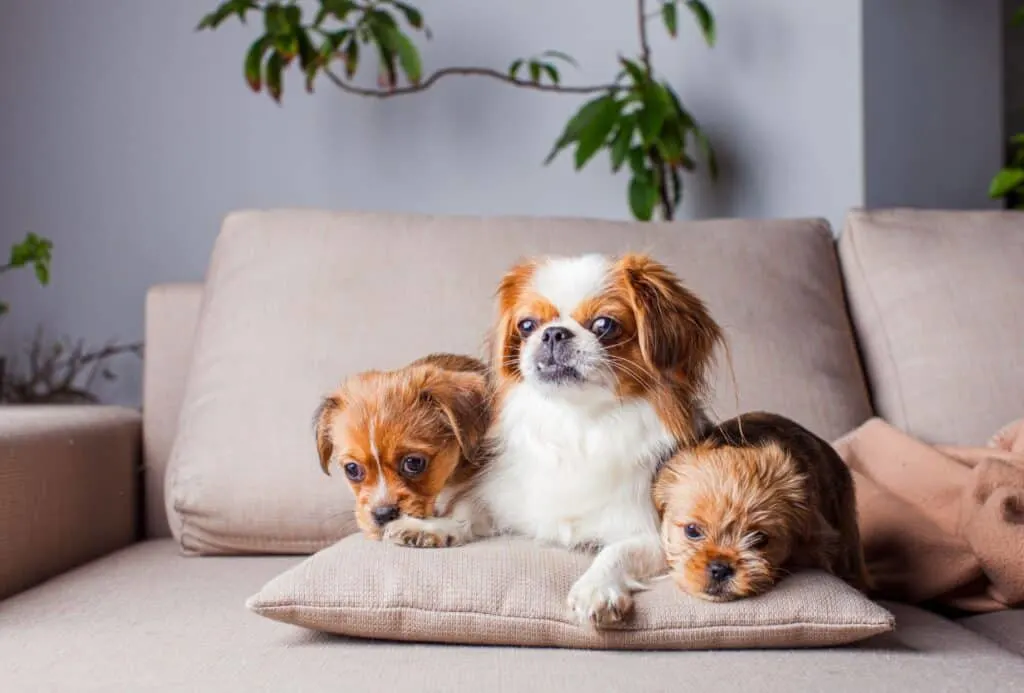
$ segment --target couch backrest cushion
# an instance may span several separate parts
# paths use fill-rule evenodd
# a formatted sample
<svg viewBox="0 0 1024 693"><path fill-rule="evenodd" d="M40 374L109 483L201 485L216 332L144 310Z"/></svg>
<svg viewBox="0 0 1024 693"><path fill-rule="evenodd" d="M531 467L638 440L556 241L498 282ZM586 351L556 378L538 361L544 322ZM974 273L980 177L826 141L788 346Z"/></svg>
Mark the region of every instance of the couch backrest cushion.
<svg viewBox="0 0 1024 693"><path fill-rule="evenodd" d="M188 553L315 551L354 530L351 495L340 473L325 478L318 465L311 425L314 408L344 375L364 369L397 367L430 351L443 350L480 354L493 314L492 297L500 276L521 256L552 253L648 251L665 262L705 299L730 336L741 409L766 408L794 417L826 437L836 437L863 422L871 413L843 300L834 243L825 223L817 221L716 221L669 224L643 224L580 220L447 218L283 210L233 213L226 221L213 252L168 480L167 505L172 529ZM719 367L715 412L726 417L736 410L728 368Z"/></svg>
<svg viewBox="0 0 1024 693"><path fill-rule="evenodd" d="M840 255L852 314L878 414L897 427L934 444L982 445L1000 426L1024 414L1024 214L1016 212L968 212L904 210L852 211L840 241Z"/></svg>

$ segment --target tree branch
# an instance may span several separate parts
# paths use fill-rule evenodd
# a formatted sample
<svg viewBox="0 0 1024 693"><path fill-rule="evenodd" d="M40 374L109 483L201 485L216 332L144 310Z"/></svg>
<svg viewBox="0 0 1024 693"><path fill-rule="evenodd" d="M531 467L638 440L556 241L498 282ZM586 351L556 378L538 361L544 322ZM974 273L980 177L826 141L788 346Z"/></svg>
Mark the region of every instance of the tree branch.
<svg viewBox="0 0 1024 693"><path fill-rule="evenodd" d="M441 79L449 75L478 76L492 78L517 87L547 92L570 94L587 94L618 91L620 87L615 84L576 86L568 86L536 83L531 81L512 77L507 74L494 69L486 68L458 67L445 68L435 72L418 84L384 90L359 87L345 81L325 66L322 71L336 86L345 91L356 95L380 98L386 98L425 91Z"/></svg>
<svg viewBox="0 0 1024 693"><path fill-rule="evenodd" d="M641 48L641 59L649 74L652 74L651 55L651 51L648 36L647 29L646 0L638 0L638 6L637 10L638 14L639 33Z"/></svg>

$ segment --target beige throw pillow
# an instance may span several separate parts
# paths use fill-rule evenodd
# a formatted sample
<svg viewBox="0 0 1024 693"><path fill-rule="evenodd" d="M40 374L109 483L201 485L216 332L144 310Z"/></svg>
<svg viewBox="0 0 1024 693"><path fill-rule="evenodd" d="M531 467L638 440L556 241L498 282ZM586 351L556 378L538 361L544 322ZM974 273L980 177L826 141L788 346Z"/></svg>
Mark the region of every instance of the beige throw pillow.
<svg viewBox="0 0 1024 693"><path fill-rule="evenodd" d="M725 604L713 604L683 595L668 579L657 580L651 590L638 594L634 617L618 629L601 632L574 623L564 601L572 583L584 572L592 557L519 539L495 539L448 549L413 549L372 541L356 535L323 550L268 583L246 603L252 611L267 618L330 633L376 639L469 644L622 649L681 649L801 647L843 645L894 629L894 616L839 580L820 571L792 575L764 596Z"/></svg>

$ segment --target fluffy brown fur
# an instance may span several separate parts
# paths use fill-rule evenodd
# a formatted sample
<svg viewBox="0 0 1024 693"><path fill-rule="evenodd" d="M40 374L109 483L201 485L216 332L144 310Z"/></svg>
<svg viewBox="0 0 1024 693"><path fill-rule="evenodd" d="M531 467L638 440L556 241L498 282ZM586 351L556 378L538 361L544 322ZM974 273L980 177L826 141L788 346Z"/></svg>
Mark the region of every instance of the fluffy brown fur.
<svg viewBox="0 0 1024 693"><path fill-rule="evenodd" d="M403 543L410 537L410 520L420 520L444 514L457 494L477 471L475 452L488 425L488 391L485 364L474 358L449 354L434 354L392 371L367 371L350 377L318 407L315 417L316 438L321 468L329 475L332 462L338 462L356 496L355 513L358 525L368 537L379 539L386 535ZM415 543L423 543L428 539L416 537Z"/></svg>
<svg viewBox="0 0 1024 693"><path fill-rule="evenodd" d="M695 448L681 450L660 470L654 488L655 504L662 518L662 539L673 579L685 592L712 601L726 601L760 594L772 587L783 574L801 567L827 570L864 592L869 586L857 521L853 479L849 470L830 445L797 423L777 415L757 411L725 422L712 429Z"/></svg>

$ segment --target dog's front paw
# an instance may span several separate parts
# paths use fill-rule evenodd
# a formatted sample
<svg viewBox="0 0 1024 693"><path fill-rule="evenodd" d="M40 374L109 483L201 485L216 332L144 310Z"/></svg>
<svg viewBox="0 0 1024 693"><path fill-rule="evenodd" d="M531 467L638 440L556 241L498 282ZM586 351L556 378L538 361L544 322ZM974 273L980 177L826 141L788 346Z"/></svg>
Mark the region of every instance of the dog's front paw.
<svg viewBox="0 0 1024 693"><path fill-rule="evenodd" d="M571 588L567 602L579 621L584 625L589 624L598 628L613 626L623 621L633 609L633 598L629 590L617 583L592 579L585 574Z"/></svg>
<svg viewBox="0 0 1024 693"><path fill-rule="evenodd" d="M384 539L393 543L404 546L422 548L436 548L449 547L460 543L457 534L446 527L429 521L415 518L401 518L386 525L383 535Z"/></svg>

